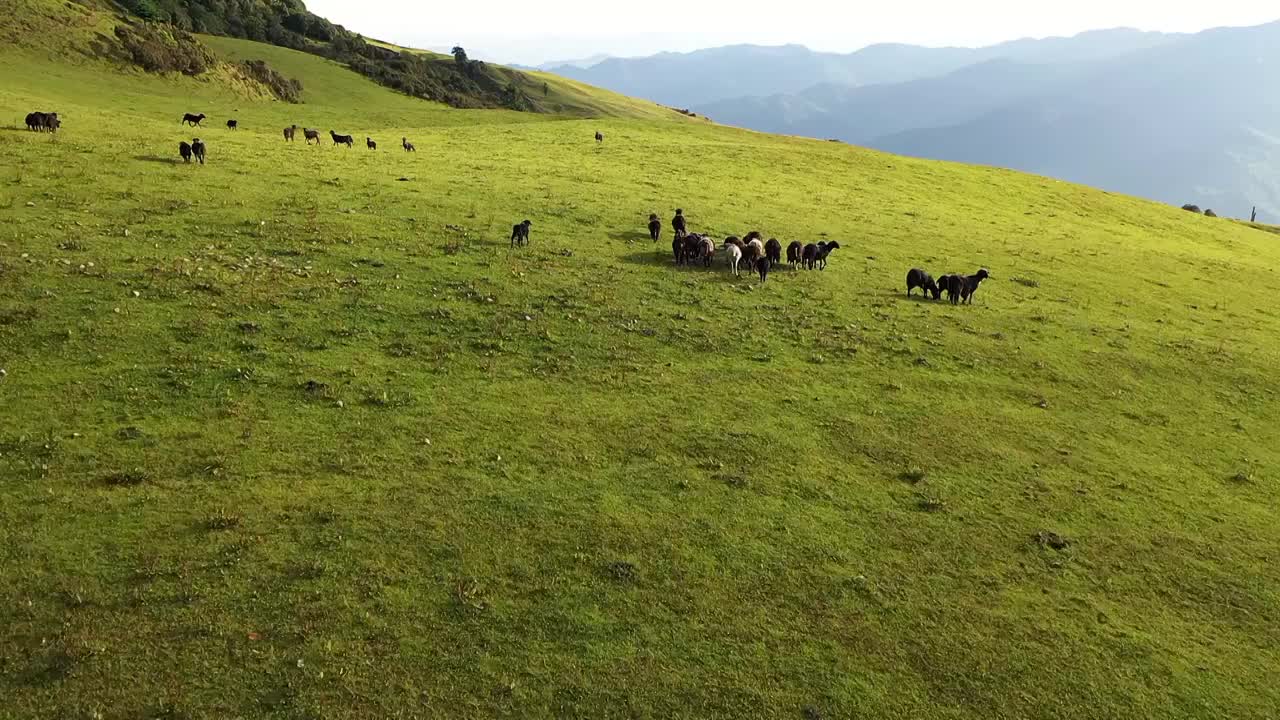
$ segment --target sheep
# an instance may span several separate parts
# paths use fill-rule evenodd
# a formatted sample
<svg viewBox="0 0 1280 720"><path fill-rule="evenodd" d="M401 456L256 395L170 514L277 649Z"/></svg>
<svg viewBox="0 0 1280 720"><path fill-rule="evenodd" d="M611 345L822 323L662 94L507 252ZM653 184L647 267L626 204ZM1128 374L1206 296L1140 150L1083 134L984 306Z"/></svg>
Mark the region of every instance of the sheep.
<svg viewBox="0 0 1280 720"><path fill-rule="evenodd" d="M685 236L682 245L681 263L685 264L691 264L701 256L705 236L696 233L692 233Z"/></svg>
<svg viewBox="0 0 1280 720"><path fill-rule="evenodd" d="M771 238L765 245L765 254L771 265L778 264L781 259L782 245L777 239Z"/></svg>
<svg viewBox="0 0 1280 720"><path fill-rule="evenodd" d="M682 264L683 256L683 250L685 237L684 233L677 230L672 242L672 249L674 261L677 265Z"/></svg>
<svg viewBox="0 0 1280 720"><path fill-rule="evenodd" d="M206 150L205 144L198 138L194 138L191 144L191 149L193 154L200 164L205 164Z"/></svg>
<svg viewBox="0 0 1280 720"><path fill-rule="evenodd" d="M739 250L743 250L746 247L742 240L735 236L730 236L724 239L724 243L735 245Z"/></svg>
<svg viewBox="0 0 1280 720"><path fill-rule="evenodd" d="M366 144L369 150L377 150L377 145L375 141L368 137L366 137Z"/></svg>
<svg viewBox="0 0 1280 720"><path fill-rule="evenodd" d="M531 225L531 221L527 219L513 226L511 238L511 246L513 247L518 244L526 246L529 242L529 233Z"/></svg>
<svg viewBox="0 0 1280 720"><path fill-rule="evenodd" d="M656 242L659 238L661 230L662 224L656 213L651 213L649 216L648 228L652 241Z"/></svg>
<svg viewBox="0 0 1280 720"><path fill-rule="evenodd" d="M403 149L407 152L416 152L415 146L404 137L402 137L402 145Z"/></svg>
<svg viewBox="0 0 1280 720"><path fill-rule="evenodd" d="M787 248L787 261L789 266L794 270L797 265L801 263L802 257L803 245L798 241L792 241Z"/></svg>
<svg viewBox="0 0 1280 720"><path fill-rule="evenodd" d="M303 128L305 144L310 144L313 139L318 147L321 143L319 131L317 129Z"/></svg>
<svg viewBox="0 0 1280 720"><path fill-rule="evenodd" d="M738 245L726 242L722 247L725 252L726 259L726 263L735 277L739 275L739 264L743 256L742 249Z"/></svg>
<svg viewBox="0 0 1280 720"><path fill-rule="evenodd" d="M677 236L681 236L687 232L687 224L682 209L677 209L676 213L671 222L673 229Z"/></svg>
<svg viewBox="0 0 1280 720"><path fill-rule="evenodd" d="M763 244L757 237L746 243L744 250L744 260L748 263L748 267L754 268L758 260L765 257L765 252Z"/></svg>
<svg viewBox="0 0 1280 720"><path fill-rule="evenodd" d="M596 132L595 133L595 139L598 143L602 143L604 139L604 138L603 134L598 131Z"/></svg>
<svg viewBox="0 0 1280 720"><path fill-rule="evenodd" d="M989 272L985 269L980 269L976 274L962 278L961 303L966 302L972 304L973 295L975 294L981 282L989 277Z"/></svg>
<svg viewBox="0 0 1280 720"><path fill-rule="evenodd" d="M819 243L817 253L815 258L815 262L820 264L819 270L825 270L828 255L833 251L840 248L839 242L834 241L827 243Z"/></svg>
<svg viewBox="0 0 1280 720"><path fill-rule="evenodd" d="M226 127L230 130L235 131L238 127L238 121L234 119L229 119L226 123Z"/></svg>
<svg viewBox="0 0 1280 720"><path fill-rule="evenodd" d="M182 123L188 124L194 127L199 126L206 117L204 113L196 114L185 113L183 118Z"/></svg>
<svg viewBox="0 0 1280 720"><path fill-rule="evenodd" d="M702 237L700 252L705 267L709 269L712 265L716 248L716 245L710 237Z"/></svg>
<svg viewBox="0 0 1280 720"><path fill-rule="evenodd" d="M954 305L959 303L962 293L964 285L964 276L949 274L940 277L940 287L947 292L949 302Z"/></svg>
<svg viewBox="0 0 1280 720"><path fill-rule="evenodd" d="M41 132L56 132L60 125L60 121L56 112L31 112L26 117L26 124L29 130Z"/></svg>
<svg viewBox="0 0 1280 720"><path fill-rule="evenodd" d="M743 238L743 243L749 243L753 240L760 239L763 243L763 235L758 231L749 231Z"/></svg>
<svg viewBox="0 0 1280 720"><path fill-rule="evenodd" d="M283 129L284 140L291 142L295 140L295 134L297 129L298 129L296 124L287 127Z"/></svg>
<svg viewBox="0 0 1280 720"><path fill-rule="evenodd" d="M61 122L56 112L45 113L45 131L55 134L60 127Z"/></svg>
<svg viewBox="0 0 1280 720"><path fill-rule="evenodd" d="M179 151L184 163L190 163L193 153L192 146L188 143L182 140L179 145Z"/></svg>
<svg viewBox="0 0 1280 720"><path fill-rule="evenodd" d="M809 243L803 246L802 255L802 266L806 269L812 270L818 254L819 244Z"/></svg>
<svg viewBox="0 0 1280 720"><path fill-rule="evenodd" d="M340 145L345 145L350 148L353 147L353 137L350 135L339 135L331 129L329 132L334 146Z"/></svg>
<svg viewBox="0 0 1280 720"><path fill-rule="evenodd" d="M913 289L920 288L927 298L929 294L933 295L935 300L940 297L941 291L938 285L928 273L921 269L913 268L907 273L907 295L910 296Z"/></svg>
<svg viewBox="0 0 1280 720"><path fill-rule="evenodd" d="M759 274L761 283L766 282L768 274L772 264L768 258L760 258L756 264L756 269Z"/></svg>
<svg viewBox="0 0 1280 720"><path fill-rule="evenodd" d="M27 128L32 131L39 131L43 129L45 124L45 118L46 114L42 112L32 112L27 115L25 120Z"/></svg>

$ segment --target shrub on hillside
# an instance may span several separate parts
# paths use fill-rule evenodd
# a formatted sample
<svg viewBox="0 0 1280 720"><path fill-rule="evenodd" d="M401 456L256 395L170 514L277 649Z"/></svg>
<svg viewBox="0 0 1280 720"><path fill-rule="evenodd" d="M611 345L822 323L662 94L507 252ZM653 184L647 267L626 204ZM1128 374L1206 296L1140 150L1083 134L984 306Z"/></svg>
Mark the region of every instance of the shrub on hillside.
<svg viewBox="0 0 1280 720"><path fill-rule="evenodd" d="M159 23L146 22L130 25L123 25L115 27L115 34L127 56L137 65L149 72L178 72L188 75L196 75L207 71L217 63L216 57L191 34L170 25Z"/></svg>
<svg viewBox="0 0 1280 720"><path fill-rule="evenodd" d="M287 78L269 66L265 61L259 60L242 61L241 66L249 76L266 86L278 99L291 103L301 103L302 84L296 79Z"/></svg>
<svg viewBox="0 0 1280 720"><path fill-rule="evenodd" d="M1216 218L1217 214L1211 209L1206 209L1203 214L1207 217L1211 217Z"/></svg>

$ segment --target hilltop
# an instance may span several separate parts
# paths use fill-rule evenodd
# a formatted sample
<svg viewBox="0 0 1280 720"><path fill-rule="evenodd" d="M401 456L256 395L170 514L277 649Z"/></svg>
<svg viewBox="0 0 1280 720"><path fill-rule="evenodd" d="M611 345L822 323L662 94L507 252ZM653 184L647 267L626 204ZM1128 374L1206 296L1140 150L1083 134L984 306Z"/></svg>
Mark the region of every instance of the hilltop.
<svg viewBox="0 0 1280 720"><path fill-rule="evenodd" d="M214 76L146 73L70 45L110 28L77 7L45 4L65 28L48 42L0 45L0 180L0 716L198 718L553 717L1268 718L1280 701L1270 668L1280 665L1277 351L1280 244L1271 232L1046 178L725 128L668 114L592 117L451 107L394 92L324 57L232 38L197 35L221 72L250 57L301 83L301 103L285 103ZM650 243L643 224L680 206L699 232L841 242L825 272L775 270L768 280L672 265L668 242ZM972 307L905 298L904 275L914 265L938 272L992 271ZM379 151L284 142L280 129L294 123L376 139ZM209 144L208 165L182 165L175 145L197 133ZM56 136L19 127L32 109L61 113ZM510 249L511 223L532 219L532 244ZM18 9L9 28L52 27ZM210 116L200 131L178 124L184 111ZM591 102L629 103L583 86Z"/></svg>

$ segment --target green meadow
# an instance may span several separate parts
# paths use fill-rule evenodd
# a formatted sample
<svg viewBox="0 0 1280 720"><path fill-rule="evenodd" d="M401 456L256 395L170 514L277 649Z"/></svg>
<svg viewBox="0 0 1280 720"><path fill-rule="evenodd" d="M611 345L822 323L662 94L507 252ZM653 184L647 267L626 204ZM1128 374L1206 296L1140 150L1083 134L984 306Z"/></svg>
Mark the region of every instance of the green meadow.
<svg viewBox="0 0 1280 720"><path fill-rule="evenodd" d="M591 118L450 109L395 94L321 58L221 37L204 40L226 59L261 59L304 84L302 105L265 101L211 79L153 76L15 41L0 45L0 565L0 718L1273 718L1280 705L1280 586L1279 242L1273 232L1013 171L905 159L844 145L737 131L567 82L555 88ZM839 241L825 272L776 269L768 279L672 265L668 220L677 206L717 239L755 229L786 242ZM991 271L971 307L905 297L905 272L917 265L933 273ZM54 136L22 128L27 111L59 111L64 127ZM198 135L208 144L208 164L182 164L176 144ZM283 141L282 127L320 128L321 147ZM509 247L511 224L533 221L529 247ZM664 218L663 240L652 244L644 227L650 211ZM326 130L355 135L356 148L333 147ZM182 113L207 113L206 128L180 126Z"/></svg>

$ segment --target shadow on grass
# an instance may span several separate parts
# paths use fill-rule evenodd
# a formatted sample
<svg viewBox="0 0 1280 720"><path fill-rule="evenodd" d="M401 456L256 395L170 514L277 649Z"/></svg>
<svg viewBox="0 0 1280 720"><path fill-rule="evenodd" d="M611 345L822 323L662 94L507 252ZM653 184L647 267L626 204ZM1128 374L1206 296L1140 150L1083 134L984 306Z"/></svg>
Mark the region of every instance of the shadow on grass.
<svg viewBox="0 0 1280 720"><path fill-rule="evenodd" d="M609 239L616 241L629 242L646 242L655 245L661 244L657 241L653 241L647 232L637 231L620 231L618 232L612 232L608 234Z"/></svg>
<svg viewBox="0 0 1280 720"><path fill-rule="evenodd" d="M13 125L5 125L0 127L0 131L9 132L30 132L34 133L36 132L25 127Z"/></svg>
<svg viewBox="0 0 1280 720"><path fill-rule="evenodd" d="M174 158L151 155L138 155L133 158L133 160L166 164L181 164L182 162L180 158Z"/></svg>

